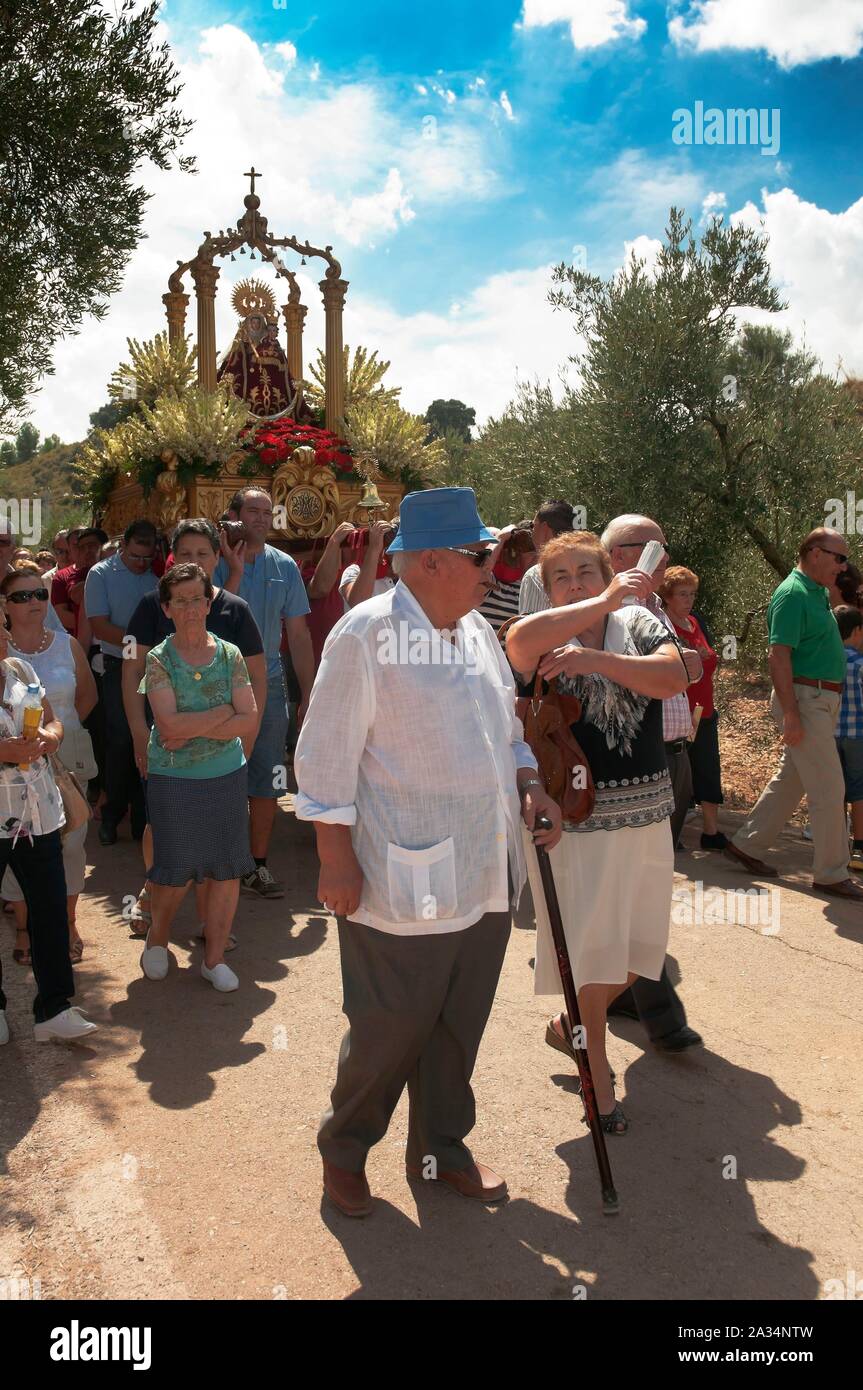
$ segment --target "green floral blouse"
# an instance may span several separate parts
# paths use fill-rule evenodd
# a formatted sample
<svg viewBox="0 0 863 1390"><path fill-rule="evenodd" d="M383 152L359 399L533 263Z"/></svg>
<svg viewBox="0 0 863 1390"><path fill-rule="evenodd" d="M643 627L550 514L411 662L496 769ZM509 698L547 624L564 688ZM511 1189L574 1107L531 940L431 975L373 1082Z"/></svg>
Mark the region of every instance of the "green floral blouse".
<svg viewBox="0 0 863 1390"><path fill-rule="evenodd" d="M199 713L220 705L232 703L233 690L251 684L244 659L237 647L216 637L216 650L211 662L205 667L192 667L177 653L172 635L148 652L145 675L137 689L144 694L169 687L174 690L178 713ZM182 748L172 751L164 749L155 723L151 730L148 748L148 772L153 774L198 779L220 777L237 770L246 762L240 738L227 741L201 736L190 738Z"/></svg>

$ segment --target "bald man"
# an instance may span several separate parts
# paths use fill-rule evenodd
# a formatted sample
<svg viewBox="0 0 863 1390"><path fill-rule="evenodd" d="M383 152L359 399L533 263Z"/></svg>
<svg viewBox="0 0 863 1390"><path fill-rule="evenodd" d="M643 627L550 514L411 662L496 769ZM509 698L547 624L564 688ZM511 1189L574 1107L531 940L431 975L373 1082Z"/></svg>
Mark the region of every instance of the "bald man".
<svg viewBox="0 0 863 1390"><path fill-rule="evenodd" d="M773 687L770 710L784 740L779 767L760 797L749 818L725 848L724 853L756 877L776 877L777 869L764 863L761 856L771 847L806 793L809 807L814 853L812 886L817 891L863 903L863 888L848 876L849 848L846 820L844 779L835 740L835 730L845 676L846 654L827 591L847 564L847 545L843 534L821 526L808 533L800 548L797 565L772 594L767 614L770 647L769 666Z"/></svg>

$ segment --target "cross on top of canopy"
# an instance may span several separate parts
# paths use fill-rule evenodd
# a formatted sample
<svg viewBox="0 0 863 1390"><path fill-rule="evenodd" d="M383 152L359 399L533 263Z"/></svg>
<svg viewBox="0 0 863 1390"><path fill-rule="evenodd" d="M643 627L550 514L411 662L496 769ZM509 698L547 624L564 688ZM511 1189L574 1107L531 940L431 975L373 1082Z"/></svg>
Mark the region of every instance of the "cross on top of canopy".
<svg viewBox="0 0 863 1390"><path fill-rule="evenodd" d="M236 230L221 231L215 237L207 230L194 258L185 262L178 261L177 268L169 278L169 291L182 291L182 277L188 268L194 270L196 263L211 263L215 257L231 256L232 261L236 259L235 253L245 254L245 246L250 247L250 259L255 259L256 250L262 259L271 263L279 275L288 279L291 285L290 298L293 302L299 302L300 292L293 272L284 265L274 248L281 247L292 249L302 257L305 264L305 257L321 258L328 263L324 278L337 281L341 275L341 264L332 254L333 246L315 247L307 240L302 244L296 236L276 237L268 231L267 218L259 213L261 200L254 190L256 180L264 176L253 167L243 175L251 180L251 191L244 196L245 213L237 222Z"/></svg>
<svg viewBox="0 0 863 1390"><path fill-rule="evenodd" d="M336 430L341 426L344 404L344 368L342 358L342 314L348 282L341 278L341 263L332 255L332 246L317 247L294 236L278 237L268 231L267 219L259 212L261 200L255 192L255 180L264 177L253 165L243 176L250 179L250 191L244 196L244 214L237 220L236 229L220 230L216 236L207 230L193 259L177 262L177 268L169 277L167 293L162 296L168 319L169 340L183 336L189 295L184 291L183 276L190 270L197 302L198 380L201 386L212 391L216 387L215 297L220 268L213 262L227 256L233 262L249 248L249 260L260 259L272 266L278 278L288 281L288 300L282 307L288 338L288 363L294 380L302 380L302 331L307 309L302 305L300 288L296 276L279 255L280 248L295 251L304 266L308 258L323 260L327 265L320 283L325 311L326 427Z"/></svg>

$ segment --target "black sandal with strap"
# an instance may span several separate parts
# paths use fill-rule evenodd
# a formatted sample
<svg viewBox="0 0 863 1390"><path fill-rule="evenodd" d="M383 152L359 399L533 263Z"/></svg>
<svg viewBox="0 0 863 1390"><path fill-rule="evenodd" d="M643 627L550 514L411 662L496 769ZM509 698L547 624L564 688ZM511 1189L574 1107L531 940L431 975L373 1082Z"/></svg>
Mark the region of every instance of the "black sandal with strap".
<svg viewBox="0 0 863 1390"><path fill-rule="evenodd" d="M604 1115L600 1113L598 1117L603 1131L607 1134L621 1137L627 1133L629 1128L629 1122L622 1108L620 1102L616 1102L612 1111ZM591 1128L586 1111L583 1117L586 1127Z"/></svg>

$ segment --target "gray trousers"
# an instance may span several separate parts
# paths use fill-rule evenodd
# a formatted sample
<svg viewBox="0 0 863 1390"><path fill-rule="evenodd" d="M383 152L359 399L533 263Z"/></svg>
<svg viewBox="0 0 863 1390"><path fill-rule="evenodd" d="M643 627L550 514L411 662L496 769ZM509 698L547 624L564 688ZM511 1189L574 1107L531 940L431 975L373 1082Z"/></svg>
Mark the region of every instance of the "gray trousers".
<svg viewBox="0 0 863 1390"><path fill-rule="evenodd" d="M837 883L849 877L848 866L849 849L845 811L845 783L835 738L835 724L841 701L840 693L796 684L794 689L804 733L800 743L792 747L783 744L779 767L761 794L747 821L733 837L733 845L759 859L773 846L805 793L808 801L813 839L813 883ZM771 714L780 732L785 724L782 709L774 690L770 701Z"/></svg>
<svg viewBox="0 0 863 1390"><path fill-rule="evenodd" d="M475 1105L470 1080L495 993L511 928L510 913L491 913L464 930L407 937L393 935L341 918L338 926L345 1013L350 1024L341 1045L336 1082L317 1137L323 1159L349 1171L362 1172L369 1149L383 1137L406 1084L409 1092L409 1127L406 1161L419 1167L431 1156L442 1171L465 1169L473 1160L464 1140L475 1124Z"/></svg>

